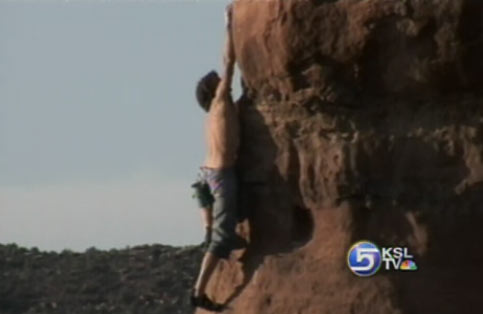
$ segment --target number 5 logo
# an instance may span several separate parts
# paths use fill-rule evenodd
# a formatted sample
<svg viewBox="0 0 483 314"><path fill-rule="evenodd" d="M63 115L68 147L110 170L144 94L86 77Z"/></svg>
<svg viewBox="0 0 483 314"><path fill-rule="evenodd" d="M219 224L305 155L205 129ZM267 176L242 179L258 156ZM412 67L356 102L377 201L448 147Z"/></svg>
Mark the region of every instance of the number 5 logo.
<svg viewBox="0 0 483 314"><path fill-rule="evenodd" d="M353 273L359 276L365 277L373 275L378 271L381 265L381 254L379 249L376 245L371 242L367 241L361 241L356 243L349 249L347 257L347 262L348 266Z"/></svg>

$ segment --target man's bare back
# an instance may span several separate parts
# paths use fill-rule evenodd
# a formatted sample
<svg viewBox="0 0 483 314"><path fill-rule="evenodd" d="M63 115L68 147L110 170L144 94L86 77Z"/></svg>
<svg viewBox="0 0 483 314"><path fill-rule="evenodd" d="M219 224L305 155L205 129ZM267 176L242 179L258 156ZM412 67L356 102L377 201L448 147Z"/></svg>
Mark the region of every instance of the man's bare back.
<svg viewBox="0 0 483 314"><path fill-rule="evenodd" d="M211 168L227 168L233 166L236 162L239 143L239 121L237 109L232 100L230 95L217 97L213 101L206 122L206 133L207 153L205 166Z"/></svg>

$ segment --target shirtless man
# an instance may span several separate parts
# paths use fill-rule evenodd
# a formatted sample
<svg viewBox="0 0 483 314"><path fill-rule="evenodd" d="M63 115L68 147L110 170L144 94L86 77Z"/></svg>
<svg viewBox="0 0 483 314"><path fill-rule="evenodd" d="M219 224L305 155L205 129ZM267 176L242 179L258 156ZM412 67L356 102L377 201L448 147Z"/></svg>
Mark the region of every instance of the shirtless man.
<svg viewBox="0 0 483 314"><path fill-rule="evenodd" d="M213 311L222 311L222 306L211 301L205 293L206 286L219 260L228 258L231 251L245 246L243 239L238 236L235 231L237 220L237 181L234 166L236 162L239 143L239 124L238 111L231 97L231 85L234 72L235 57L232 36L232 8L228 7L226 13L226 22L227 37L224 50L224 73L221 79L215 71L210 72L200 80L197 87L196 94L199 104L208 114L206 122L206 132L207 154L204 165L201 169L200 180L199 184L205 186L208 191L207 197L199 199L202 210L202 218L206 228L207 236L207 248L201 267L200 273L192 293L191 300L192 305Z"/></svg>

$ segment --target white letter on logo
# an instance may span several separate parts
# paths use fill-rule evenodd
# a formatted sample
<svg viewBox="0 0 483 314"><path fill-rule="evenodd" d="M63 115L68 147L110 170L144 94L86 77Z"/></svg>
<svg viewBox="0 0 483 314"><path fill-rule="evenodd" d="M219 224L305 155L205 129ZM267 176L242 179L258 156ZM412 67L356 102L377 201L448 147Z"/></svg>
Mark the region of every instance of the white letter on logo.
<svg viewBox="0 0 483 314"><path fill-rule="evenodd" d="M355 271L367 271L372 269L375 263L374 257L375 256L370 253L379 253L378 249L374 248L359 248L357 251L356 259L357 263L359 263L366 259L370 262L367 266L352 266L351 268Z"/></svg>
<svg viewBox="0 0 483 314"><path fill-rule="evenodd" d="M409 254L408 249L406 246L404 249L404 258L407 259L413 259L413 256Z"/></svg>
<svg viewBox="0 0 483 314"><path fill-rule="evenodd" d="M382 257L385 261L386 260L392 259L392 247L387 247L389 248L384 247L383 249L382 247Z"/></svg>

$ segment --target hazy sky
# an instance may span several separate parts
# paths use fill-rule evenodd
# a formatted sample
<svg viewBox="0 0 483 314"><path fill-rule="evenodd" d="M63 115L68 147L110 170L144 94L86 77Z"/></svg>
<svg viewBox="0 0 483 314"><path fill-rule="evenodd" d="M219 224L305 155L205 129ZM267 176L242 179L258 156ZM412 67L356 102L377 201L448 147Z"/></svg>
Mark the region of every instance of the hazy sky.
<svg viewBox="0 0 483 314"><path fill-rule="evenodd" d="M131 0L109 1L25 1L18 3L0 0L0 243L16 243L26 247L36 246L44 250L83 250L92 246L103 249L155 243L178 245L199 243L203 237L198 214L190 186L204 157L202 129L204 115L197 105L194 96L194 87L200 76L212 68L220 70L223 38L223 12L227 1L141 1Z"/></svg>

